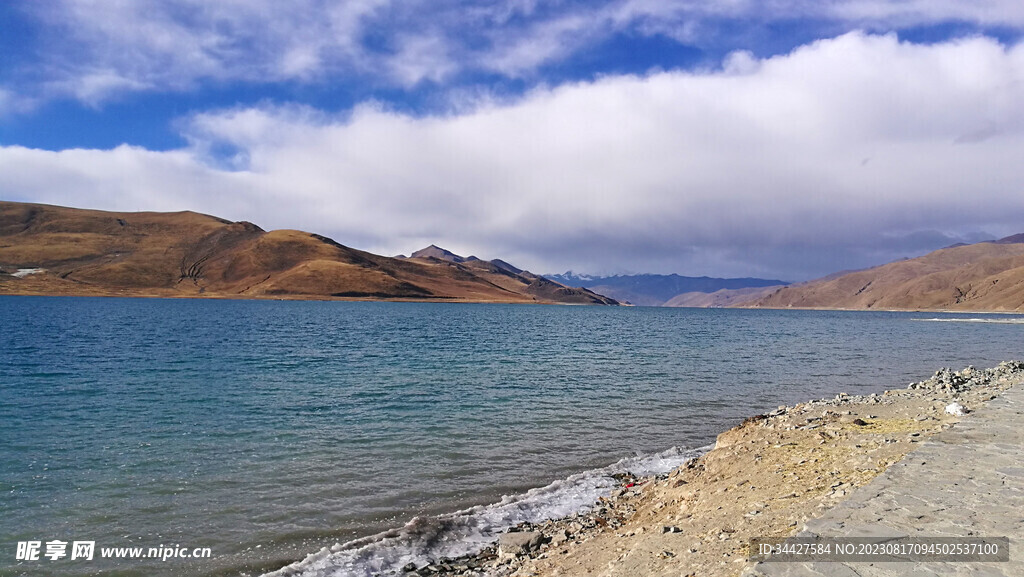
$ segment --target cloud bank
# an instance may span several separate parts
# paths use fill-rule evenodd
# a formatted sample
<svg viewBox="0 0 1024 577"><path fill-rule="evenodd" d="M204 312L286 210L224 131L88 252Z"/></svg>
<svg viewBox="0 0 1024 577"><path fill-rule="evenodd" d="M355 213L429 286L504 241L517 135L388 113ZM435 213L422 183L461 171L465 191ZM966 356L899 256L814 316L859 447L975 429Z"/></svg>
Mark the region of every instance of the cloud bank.
<svg viewBox="0 0 1024 577"><path fill-rule="evenodd" d="M339 117L303 107L251 107L196 114L182 125L191 146L163 153L125 146L110 150L37 151L18 147L0 147L0 196L8 199L120 210L197 210L275 228L292 227L324 233L352 246L386 254L411 251L433 242L459 252L506 259L535 271L636 272L769 276L797 280L917 254L939 242L1024 232L1024 108L1024 48L979 37L928 45L899 42L895 36L851 33L764 60L736 52L720 70L620 76L533 90L511 104L481 100L457 114L414 118L368 102Z"/></svg>
<svg viewBox="0 0 1024 577"><path fill-rule="evenodd" d="M472 0L346 0L294 0L286 3L275 0L56 0L22 5L19 9L40 26L34 51L42 55L18 76L20 86L35 92L24 97L69 96L97 107L106 100L141 91L191 90L198 84L297 82L321 85L339 80L407 88L423 83L446 83L465 73L537 80L543 67L566 62L617 36L662 37L704 49L754 45L774 27L793 27L819 37L859 29L876 32L959 23L977 28L994 27L1019 31L1024 27L1024 6L1017 0L965 2L925 0L797 0L708 2L703 0L519 0L503 2Z"/></svg>

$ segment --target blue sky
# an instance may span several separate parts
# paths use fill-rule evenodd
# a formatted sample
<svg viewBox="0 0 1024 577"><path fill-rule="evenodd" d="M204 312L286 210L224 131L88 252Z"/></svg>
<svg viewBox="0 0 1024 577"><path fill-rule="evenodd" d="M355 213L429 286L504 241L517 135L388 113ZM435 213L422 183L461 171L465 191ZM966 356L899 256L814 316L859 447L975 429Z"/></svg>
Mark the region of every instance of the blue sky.
<svg viewBox="0 0 1024 577"><path fill-rule="evenodd" d="M794 280L877 264L950 244L1024 232L1022 101L1024 94L1024 6L1015 1L860 0L692 1L349 1L58 0L0 3L0 198L115 210L194 210L271 227L318 231L351 246L385 254L406 253L431 243L487 258L502 258L536 271L637 272L781 277Z"/></svg>

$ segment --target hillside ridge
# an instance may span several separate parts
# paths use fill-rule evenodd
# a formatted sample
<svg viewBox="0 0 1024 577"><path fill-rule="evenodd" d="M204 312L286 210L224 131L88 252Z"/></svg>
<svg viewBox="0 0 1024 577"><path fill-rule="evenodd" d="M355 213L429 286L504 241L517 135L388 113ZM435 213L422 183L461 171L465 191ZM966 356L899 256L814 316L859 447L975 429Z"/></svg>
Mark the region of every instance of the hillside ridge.
<svg viewBox="0 0 1024 577"><path fill-rule="evenodd" d="M916 258L902 260L874 267L779 288L771 294L734 305L751 308L804 308L882 310L947 310L1008 312L1024 310L1024 233L997 240L947 247Z"/></svg>
<svg viewBox="0 0 1024 577"><path fill-rule="evenodd" d="M351 248L323 235L296 230L265 230L252 222L236 222L191 211L169 212L111 212L0 200L0 294L110 296L400 300L566 304L619 304L613 300L584 289L564 286L503 263L466 259L439 248L450 260L429 256L425 258L390 258Z"/></svg>

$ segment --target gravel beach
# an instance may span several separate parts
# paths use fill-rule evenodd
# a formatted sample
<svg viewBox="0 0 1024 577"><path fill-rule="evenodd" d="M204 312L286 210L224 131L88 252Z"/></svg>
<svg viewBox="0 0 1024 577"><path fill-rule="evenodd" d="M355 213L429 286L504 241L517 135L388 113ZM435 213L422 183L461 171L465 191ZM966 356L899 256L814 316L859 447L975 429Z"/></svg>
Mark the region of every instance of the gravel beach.
<svg viewBox="0 0 1024 577"><path fill-rule="evenodd" d="M581 575L624 576L734 576L750 569L748 546L752 538L784 538L798 533L808 521L820 517L938 432L952 427L1010 387L1024 382L1024 363L1011 361L990 369L938 370L933 377L903 389L865 396L838 395L832 399L810 401L752 417L718 436L714 449L670 473L650 478L621 477L619 490L588 512L541 524L520 526L502 536L498 544L475 555L406 569L406 575L570 576Z"/></svg>

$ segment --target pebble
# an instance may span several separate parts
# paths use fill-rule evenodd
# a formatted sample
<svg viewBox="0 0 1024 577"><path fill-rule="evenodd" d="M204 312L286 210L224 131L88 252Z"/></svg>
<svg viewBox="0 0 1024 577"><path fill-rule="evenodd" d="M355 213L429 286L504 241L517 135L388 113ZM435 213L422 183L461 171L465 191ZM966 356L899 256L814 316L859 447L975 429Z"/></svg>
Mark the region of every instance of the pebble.
<svg viewBox="0 0 1024 577"><path fill-rule="evenodd" d="M955 402L950 404L945 407L945 413L956 416L962 416L966 415L967 411L961 404Z"/></svg>

